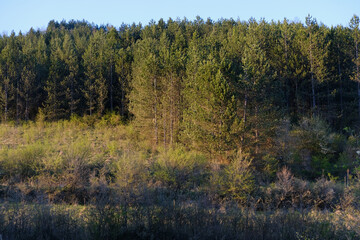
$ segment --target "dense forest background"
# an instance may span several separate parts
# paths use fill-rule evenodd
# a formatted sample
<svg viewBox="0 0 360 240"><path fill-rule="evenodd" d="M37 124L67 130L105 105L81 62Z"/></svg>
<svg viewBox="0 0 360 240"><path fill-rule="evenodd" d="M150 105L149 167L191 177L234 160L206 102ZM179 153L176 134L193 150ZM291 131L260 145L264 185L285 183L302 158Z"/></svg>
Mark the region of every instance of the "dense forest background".
<svg viewBox="0 0 360 240"><path fill-rule="evenodd" d="M110 113L119 114L123 122L131 122L142 137L156 148L171 148L178 144L204 153L220 162L229 162L239 151L249 153L254 160L253 165L260 172L272 175L282 165L292 166L302 175L312 178L325 174L344 175L347 168L355 169L357 165L356 149L360 118L360 72L359 44L360 40L359 18L355 15L350 21L349 27L338 26L329 28L319 23L309 15L304 23L284 21L280 22L224 20L214 21L197 18L193 21L183 20L154 21L145 26L139 25L123 25L118 28L110 26L98 26L82 21L59 22L51 21L45 31L31 29L27 34L13 34L0 37L0 109L2 121L18 123L39 118L51 121L80 116L98 119Z"/></svg>
<svg viewBox="0 0 360 240"><path fill-rule="evenodd" d="M215 22L210 19L154 21L147 25L97 26L84 21L50 22L44 31L30 29L29 33L0 36L0 239L278 239L360 239L360 68L359 47L360 39L359 18L353 15L348 26L326 27L308 15L304 23L285 20L281 22L220 20Z"/></svg>

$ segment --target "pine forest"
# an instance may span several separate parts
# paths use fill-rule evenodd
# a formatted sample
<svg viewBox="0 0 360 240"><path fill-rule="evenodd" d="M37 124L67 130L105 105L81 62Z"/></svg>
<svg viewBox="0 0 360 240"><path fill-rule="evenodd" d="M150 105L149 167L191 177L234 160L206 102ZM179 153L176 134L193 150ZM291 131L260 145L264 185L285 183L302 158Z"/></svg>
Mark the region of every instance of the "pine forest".
<svg viewBox="0 0 360 240"><path fill-rule="evenodd" d="M50 21L46 29L0 35L0 239L264 239L360 239L360 29L358 16L350 17L348 26L328 27L309 15L302 22L280 21L223 19L216 21L201 18L151 21L148 25L126 24L119 26L90 24L86 21Z"/></svg>

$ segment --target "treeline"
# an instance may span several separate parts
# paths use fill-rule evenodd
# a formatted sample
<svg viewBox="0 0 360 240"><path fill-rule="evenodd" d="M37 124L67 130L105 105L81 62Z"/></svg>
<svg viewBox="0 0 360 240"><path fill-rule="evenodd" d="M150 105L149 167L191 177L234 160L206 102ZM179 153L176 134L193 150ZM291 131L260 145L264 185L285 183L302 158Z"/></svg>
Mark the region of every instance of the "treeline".
<svg viewBox="0 0 360 240"><path fill-rule="evenodd" d="M304 24L285 20L278 22L257 21L253 19L243 22L231 20L205 21L198 17L194 21L174 20L151 22L147 25L123 25L119 28L108 26L96 26L83 21L57 22L52 20L45 31L31 29L28 33L0 37L0 97L2 122L32 120L40 115L49 120L67 119L73 115L101 117L107 112L116 112L126 119L131 119L145 137L154 144L166 148L180 142L214 156L226 157L236 149L250 149L255 155L264 153L275 144L274 137L276 128L281 124L298 123L305 117L322 118L335 130L357 131L360 115L360 67L359 51L360 33L358 16L351 18L349 27L338 26L329 28L319 23L309 15Z"/></svg>

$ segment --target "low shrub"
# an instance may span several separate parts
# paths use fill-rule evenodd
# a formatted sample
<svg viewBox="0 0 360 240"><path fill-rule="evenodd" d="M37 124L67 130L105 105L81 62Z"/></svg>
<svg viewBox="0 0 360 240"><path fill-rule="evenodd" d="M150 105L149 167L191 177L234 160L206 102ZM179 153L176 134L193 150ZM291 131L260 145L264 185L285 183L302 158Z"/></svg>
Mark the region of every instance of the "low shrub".
<svg viewBox="0 0 360 240"><path fill-rule="evenodd" d="M13 178L17 178L19 182L21 180L25 180L34 176L40 173L42 168L42 159L44 156L44 150L40 142L36 142L36 143L28 145L18 147L13 149L9 148L1 149L0 152L0 165L1 173L2 177L8 179Z"/></svg>
<svg viewBox="0 0 360 240"><path fill-rule="evenodd" d="M196 152L187 151L181 147L176 147L176 148L161 152L154 160L151 165L150 173L156 183L157 181L162 186L170 189L176 191L181 191L190 190L198 187L208 180L209 172L209 164L205 156Z"/></svg>

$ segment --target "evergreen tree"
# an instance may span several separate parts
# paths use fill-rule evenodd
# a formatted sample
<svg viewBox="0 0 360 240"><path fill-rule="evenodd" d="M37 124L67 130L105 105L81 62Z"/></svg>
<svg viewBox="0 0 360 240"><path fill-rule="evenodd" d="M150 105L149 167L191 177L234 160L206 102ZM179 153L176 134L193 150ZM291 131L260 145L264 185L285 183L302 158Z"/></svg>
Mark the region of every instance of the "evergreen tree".
<svg viewBox="0 0 360 240"><path fill-rule="evenodd" d="M114 111L114 97L115 83L114 79L116 79L115 73L115 60L119 45L119 38L118 33L114 27L111 27L106 37L106 58L108 62L107 61L108 81L109 88L108 86L109 97L110 107L110 111Z"/></svg>
<svg viewBox="0 0 360 240"><path fill-rule="evenodd" d="M160 108L161 85L159 79L159 72L158 43L155 39L147 38L136 44L136 49L134 53L134 58L133 77L131 86L132 90L129 96L129 108L131 112L135 116L134 123L136 126L140 128L144 136L150 137L151 142L157 145L159 142Z"/></svg>
<svg viewBox="0 0 360 240"><path fill-rule="evenodd" d="M163 144L165 148L169 145L173 145L177 141L179 130L180 119L182 108L181 103L182 87L182 83L184 72L185 57L183 52L181 40L182 35L178 33L174 36L168 36L169 33L163 32L159 42L160 50L159 49L160 67L161 65L160 77L162 89L161 97L160 98L161 108L162 132ZM177 39L171 39L173 37Z"/></svg>
<svg viewBox="0 0 360 240"><path fill-rule="evenodd" d="M59 31L50 39L50 59L49 75L44 88L47 94L46 99L44 103L44 111L48 120L56 120L62 118L66 116L65 101L65 91L64 87L61 83L64 78L64 63L62 55L62 40Z"/></svg>
<svg viewBox="0 0 360 240"><path fill-rule="evenodd" d="M302 46L304 55L305 55L308 62L309 69L307 71L310 76L311 92L311 99L312 113L315 117L317 110L318 112L316 101L316 85L324 80L326 74L326 70L324 62L325 57L327 48L327 44L325 41L325 36L321 29L317 23L316 19L314 19L309 15L306 19L306 27L303 38L303 44Z"/></svg>
<svg viewBox="0 0 360 240"><path fill-rule="evenodd" d="M358 106L359 122L360 120L360 67L359 48L360 36L359 21L359 17L355 15L354 15L352 19L350 21L350 28L352 31L352 37L354 41L353 59L354 67L351 78L353 81L357 82L358 102Z"/></svg>
<svg viewBox="0 0 360 240"><path fill-rule="evenodd" d="M79 77L79 64L78 60L74 41L71 35L68 33L64 36L62 57L64 64L64 77L61 83L65 91L67 115L72 115L76 112L78 104L80 100L78 94L79 80L78 75Z"/></svg>
<svg viewBox="0 0 360 240"><path fill-rule="evenodd" d="M264 111L263 107L267 108L267 104L271 104L271 100L268 96L269 92L266 91L269 79L271 76L270 71L270 67L265 48L266 44L265 42L264 23L259 24L254 20L250 20L248 30L246 34L246 45L242 59L243 72L240 76L241 85L244 91L243 120L245 127L247 130L247 134L252 133L249 135L241 137L248 142L252 142L255 146L255 153L259 152L260 126L261 122L260 113ZM266 104L263 105L259 102L264 102L266 100Z"/></svg>
<svg viewBox="0 0 360 240"><path fill-rule="evenodd" d="M184 102L183 123L182 141L192 147L206 152L212 155L219 156L232 150L234 146L231 140L231 128L234 122L236 114L236 103L234 95L232 93L221 69L221 65L219 61L219 56L215 49L204 56L207 51L206 45L202 43L196 32L195 32L190 46L191 52L189 52L190 58L187 64L187 76L185 80L184 93Z"/></svg>
<svg viewBox="0 0 360 240"><path fill-rule="evenodd" d="M6 45L2 51L2 57L3 61L2 74L3 83L2 90L3 88L2 100L4 107L4 120L7 121L10 115L18 121L20 120L20 108L19 110L20 103L19 94L21 66L21 54L20 43L16 37L13 31L8 39Z"/></svg>
<svg viewBox="0 0 360 240"><path fill-rule="evenodd" d="M26 121L30 119L30 112L36 112L37 99L38 101L37 95L39 90L39 86L36 82L36 70L37 65L36 58L36 51L38 42L36 34L34 30L30 29L29 33L25 36L24 43L22 49L23 59L22 63L23 67L21 74L21 85L19 89L19 93L21 97L22 106L24 118Z"/></svg>
<svg viewBox="0 0 360 240"><path fill-rule="evenodd" d="M115 69L118 76L118 81L120 90L120 112L121 116L123 116L127 115L128 109L128 103L127 96L129 89L129 85L131 77L132 70L131 66L133 59L132 52L130 47L125 48L120 48L117 53L116 58Z"/></svg>
<svg viewBox="0 0 360 240"><path fill-rule="evenodd" d="M28 68L28 66L24 66L21 76L22 82L22 89L20 95L23 99L24 103L24 113L25 119L27 122L30 118L30 112L31 108L34 104L34 99L33 95L35 91L36 93L35 82L35 78L36 76L33 70Z"/></svg>
<svg viewBox="0 0 360 240"><path fill-rule="evenodd" d="M89 45L83 56L84 59L85 73L86 78L84 84L83 93L86 99L87 106L89 115L90 114L91 116L94 110L100 116L105 110L106 102L108 94L108 90L106 82L105 63L105 41L106 37L103 30L96 31L91 37Z"/></svg>

